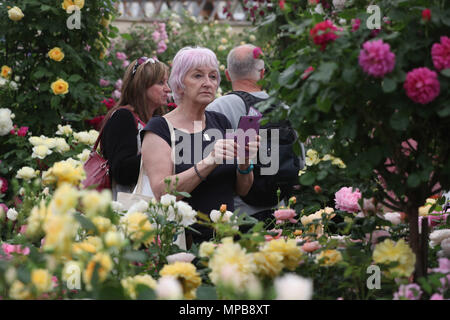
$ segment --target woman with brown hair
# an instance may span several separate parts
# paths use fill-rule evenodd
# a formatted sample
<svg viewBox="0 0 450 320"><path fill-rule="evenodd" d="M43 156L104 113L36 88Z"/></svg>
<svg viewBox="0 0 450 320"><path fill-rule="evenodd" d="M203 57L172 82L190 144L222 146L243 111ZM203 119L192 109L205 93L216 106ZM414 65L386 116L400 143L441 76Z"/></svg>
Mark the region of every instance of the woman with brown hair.
<svg viewBox="0 0 450 320"><path fill-rule="evenodd" d="M164 63L151 58L141 57L130 64L126 70L121 91L121 96L118 102L107 114L102 122L101 152L108 161L110 168L110 175L112 186L113 199L116 200L117 192L132 192L138 178L141 159L141 131L153 115L162 115L161 107L167 104L171 90L168 85L169 68Z"/></svg>

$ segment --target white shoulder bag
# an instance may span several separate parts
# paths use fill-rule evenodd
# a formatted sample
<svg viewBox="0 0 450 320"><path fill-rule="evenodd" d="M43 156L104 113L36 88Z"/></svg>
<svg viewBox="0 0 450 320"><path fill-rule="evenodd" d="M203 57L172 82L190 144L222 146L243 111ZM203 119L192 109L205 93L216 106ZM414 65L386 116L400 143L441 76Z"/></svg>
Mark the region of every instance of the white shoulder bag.
<svg viewBox="0 0 450 320"><path fill-rule="evenodd" d="M141 155L141 159L139 175L137 183L133 193L119 192L117 194L117 201L120 202L125 210L129 210L132 205L141 200L150 201L154 198L154 194L151 188L149 180L144 170L142 157ZM173 127L171 123L164 117L168 125L170 133L171 139L171 153L173 164L173 169L172 174L175 174L175 135ZM181 249L186 250L186 242L185 229L180 235L179 235L174 243L180 247Z"/></svg>

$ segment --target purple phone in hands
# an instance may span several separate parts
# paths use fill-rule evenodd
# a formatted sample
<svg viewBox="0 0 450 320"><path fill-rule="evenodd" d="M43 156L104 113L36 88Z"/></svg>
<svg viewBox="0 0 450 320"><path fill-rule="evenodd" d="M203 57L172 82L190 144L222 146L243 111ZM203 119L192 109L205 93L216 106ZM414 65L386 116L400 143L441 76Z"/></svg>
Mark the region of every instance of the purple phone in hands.
<svg viewBox="0 0 450 320"><path fill-rule="evenodd" d="M225 138L228 139L234 139L235 142L239 144L240 148L238 150L238 154L244 154L244 150L245 150L245 157L248 157L249 152L246 149L240 150L246 147L250 141L256 141L256 135L258 135L260 126L259 120L263 117L260 115L256 116L243 116L240 118L237 130L233 133L226 133Z"/></svg>

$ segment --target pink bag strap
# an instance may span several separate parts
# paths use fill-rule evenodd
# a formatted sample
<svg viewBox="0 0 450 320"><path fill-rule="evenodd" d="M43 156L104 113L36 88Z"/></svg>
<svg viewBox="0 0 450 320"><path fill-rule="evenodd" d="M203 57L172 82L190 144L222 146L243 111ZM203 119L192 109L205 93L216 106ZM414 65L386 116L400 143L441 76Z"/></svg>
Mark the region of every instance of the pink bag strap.
<svg viewBox="0 0 450 320"><path fill-rule="evenodd" d="M127 105L128 106L123 106L114 111L111 115L111 118L114 113L115 112L121 109L126 109L130 111L133 115L135 120L136 127L138 130L138 125L140 124L145 127L145 124L139 117L132 109L131 107ZM94 152L96 151L101 139L103 132L104 126L103 126L93 147L92 151Z"/></svg>

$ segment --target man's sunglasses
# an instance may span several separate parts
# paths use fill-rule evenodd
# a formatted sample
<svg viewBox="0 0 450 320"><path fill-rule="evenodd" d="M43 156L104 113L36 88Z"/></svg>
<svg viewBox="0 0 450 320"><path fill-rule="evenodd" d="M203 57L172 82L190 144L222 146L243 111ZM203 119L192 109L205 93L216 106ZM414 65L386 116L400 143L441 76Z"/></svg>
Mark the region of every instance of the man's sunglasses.
<svg viewBox="0 0 450 320"><path fill-rule="evenodd" d="M150 62L150 63L154 64L156 63L155 59L151 58L148 58L144 56L144 57L139 58L136 62L134 66L132 71L132 75L134 76L136 72L138 67L143 64L144 65Z"/></svg>

